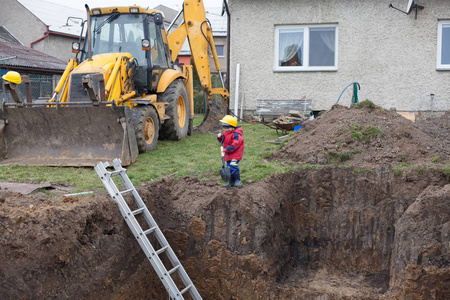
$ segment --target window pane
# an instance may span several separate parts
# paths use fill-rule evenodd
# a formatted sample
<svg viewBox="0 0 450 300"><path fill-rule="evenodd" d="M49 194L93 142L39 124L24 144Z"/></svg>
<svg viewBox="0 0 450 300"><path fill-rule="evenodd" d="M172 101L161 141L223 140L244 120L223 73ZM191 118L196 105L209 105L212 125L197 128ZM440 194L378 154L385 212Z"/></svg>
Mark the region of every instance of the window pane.
<svg viewBox="0 0 450 300"><path fill-rule="evenodd" d="M442 28L442 39L441 58L441 64L450 64L450 25L443 25Z"/></svg>
<svg viewBox="0 0 450 300"><path fill-rule="evenodd" d="M224 46L222 45L216 45L216 48L217 56L222 57L224 56Z"/></svg>
<svg viewBox="0 0 450 300"><path fill-rule="evenodd" d="M335 66L335 28L310 28L310 48L309 66Z"/></svg>
<svg viewBox="0 0 450 300"><path fill-rule="evenodd" d="M303 40L304 36L303 34L303 30L299 29L280 29L279 34L279 51L278 66L303 66Z"/></svg>
<svg viewBox="0 0 450 300"><path fill-rule="evenodd" d="M92 39L92 55L104 53L112 52L112 49L109 49L109 38L110 34L113 34L113 26L105 21L109 15L105 16L95 17L92 23L91 29ZM87 58L87 53L85 53L85 54Z"/></svg>

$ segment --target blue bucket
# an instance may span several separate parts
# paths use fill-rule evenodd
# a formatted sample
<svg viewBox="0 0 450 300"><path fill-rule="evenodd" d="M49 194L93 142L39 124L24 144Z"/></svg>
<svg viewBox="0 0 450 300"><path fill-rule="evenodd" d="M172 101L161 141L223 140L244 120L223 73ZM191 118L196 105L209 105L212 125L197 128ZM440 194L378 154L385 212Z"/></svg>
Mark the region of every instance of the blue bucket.
<svg viewBox="0 0 450 300"><path fill-rule="evenodd" d="M299 129L303 127L303 125L298 125L294 127L294 131L298 131Z"/></svg>

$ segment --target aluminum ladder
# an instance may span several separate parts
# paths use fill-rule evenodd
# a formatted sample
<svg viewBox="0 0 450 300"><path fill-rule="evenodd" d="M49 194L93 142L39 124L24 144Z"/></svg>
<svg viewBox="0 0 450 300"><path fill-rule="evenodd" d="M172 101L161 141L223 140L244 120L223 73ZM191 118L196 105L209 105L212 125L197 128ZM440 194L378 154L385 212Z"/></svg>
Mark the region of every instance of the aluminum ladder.
<svg viewBox="0 0 450 300"><path fill-rule="evenodd" d="M121 160L116 158L113 161L114 172L109 172L106 168L110 166L108 162L98 163L94 168L111 197L115 200L119 207L121 214L136 238L155 271L169 294L170 299L184 299L183 294L189 291L191 297L196 300L202 298L161 231L127 175L126 169L121 166ZM137 209L132 210L122 196L132 193ZM121 192L113 180L113 176L120 176L125 189ZM184 288L180 291L173 277L174 272L184 284ZM157 249L153 246L148 237L151 233L154 235L160 247ZM141 228L142 216L139 223L136 216L143 215L147 228ZM160 255L165 253L170 263L163 264ZM169 269L165 266L170 264Z"/></svg>

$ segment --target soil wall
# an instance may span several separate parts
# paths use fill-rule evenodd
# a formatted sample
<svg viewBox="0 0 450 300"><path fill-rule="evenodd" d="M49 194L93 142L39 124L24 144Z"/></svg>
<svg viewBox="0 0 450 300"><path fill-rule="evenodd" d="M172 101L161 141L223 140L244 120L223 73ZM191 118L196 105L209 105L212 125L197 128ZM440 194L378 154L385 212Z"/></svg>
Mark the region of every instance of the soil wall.
<svg viewBox="0 0 450 300"><path fill-rule="evenodd" d="M323 167L316 169L301 169L291 174L278 175L239 189L224 189L213 183L204 183L192 178L168 178L139 186L138 190L204 299L319 299L374 299L412 295L412 300L427 294L441 300L449 290L449 217L450 197L448 176L440 171L419 172L414 170L397 177L387 164L372 170L360 170L355 168ZM69 198L60 202L48 201L45 196L28 196L2 191L0 195L0 251L3 263L0 272L0 291L4 299L167 299L167 294L122 218L116 205L110 197L91 197Z"/></svg>

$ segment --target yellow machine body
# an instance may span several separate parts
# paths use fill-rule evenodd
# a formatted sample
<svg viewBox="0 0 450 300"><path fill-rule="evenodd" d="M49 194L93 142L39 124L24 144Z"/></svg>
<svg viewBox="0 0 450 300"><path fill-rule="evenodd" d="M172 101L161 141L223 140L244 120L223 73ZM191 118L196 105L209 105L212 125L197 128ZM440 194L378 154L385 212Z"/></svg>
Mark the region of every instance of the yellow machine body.
<svg viewBox="0 0 450 300"><path fill-rule="evenodd" d="M192 133L192 122L194 114L192 65L175 66L174 62L186 38L188 38L191 51L202 86L210 100L213 94L223 95L225 105L228 100L228 91L224 88L212 88L211 83L208 48L213 55L217 70L220 70L211 29L206 19L203 1L185 0L183 6L185 22L169 36L164 26L163 14L155 10L136 6L96 8L90 9L85 5L88 17L84 47L76 47L76 57L70 60L54 91L53 97L45 103L26 105L5 104L0 112L0 164L68 166L94 166L100 161L111 161L115 158L120 158L124 166L134 163L140 153L153 150L159 138L179 140Z"/></svg>

